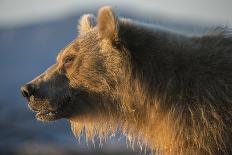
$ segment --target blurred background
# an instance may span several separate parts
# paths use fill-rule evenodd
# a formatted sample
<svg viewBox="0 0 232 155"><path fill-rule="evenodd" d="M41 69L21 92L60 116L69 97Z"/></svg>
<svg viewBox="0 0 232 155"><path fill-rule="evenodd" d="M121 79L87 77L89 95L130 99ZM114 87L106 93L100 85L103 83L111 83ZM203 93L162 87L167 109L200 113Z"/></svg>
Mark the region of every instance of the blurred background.
<svg viewBox="0 0 232 155"><path fill-rule="evenodd" d="M91 144L87 144L83 137L79 143L72 133L67 119L49 123L44 123L36 121L33 114L27 107L26 101L22 97L19 91L20 86L29 81L42 72L49 66L55 62L55 58L60 49L74 39L77 35L76 25L79 17L85 13L97 13L98 8L104 5L112 5L116 11L121 16L173 29L182 33L190 35L196 35L209 32L207 31L216 26L226 26L230 27L232 24L232 1L230 0L132 0L110 0L112 1L101 0L95 1L88 0L0 0L0 100L0 154L34 155L39 154L61 155L68 154L86 154L90 155L101 154L126 154L139 154L142 152L136 147L133 149L127 147L125 137L117 132L116 138L112 138L100 148Z"/></svg>

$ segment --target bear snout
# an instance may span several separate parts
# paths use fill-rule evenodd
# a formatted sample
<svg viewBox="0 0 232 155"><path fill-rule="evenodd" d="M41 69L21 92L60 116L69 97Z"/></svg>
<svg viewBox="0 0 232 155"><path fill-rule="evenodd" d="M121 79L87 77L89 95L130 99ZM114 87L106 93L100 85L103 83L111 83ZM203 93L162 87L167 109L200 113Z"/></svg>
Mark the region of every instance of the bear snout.
<svg viewBox="0 0 232 155"><path fill-rule="evenodd" d="M20 89L22 94L26 99L27 97L28 102L29 100L29 98L34 95L35 91L35 86L32 84L28 84L21 86L21 88Z"/></svg>

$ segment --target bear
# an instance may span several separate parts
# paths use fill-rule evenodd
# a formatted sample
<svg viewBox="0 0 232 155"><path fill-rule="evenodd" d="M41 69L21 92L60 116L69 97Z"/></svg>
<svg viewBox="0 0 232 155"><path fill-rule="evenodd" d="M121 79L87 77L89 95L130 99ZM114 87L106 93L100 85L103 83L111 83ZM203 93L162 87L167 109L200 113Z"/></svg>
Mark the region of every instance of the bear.
<svg viewBox="0 0 232 155"><path fill-rule="evenodd" d="M57 61L43 73L28 83L21 87L22 94L28 101L30 109L36 113L36 118L41 121L52 121L65 118L70 121L72 130L76 136L84 132L89 140L95 137L105 138L119 130L131 140L136 140L147 146L155 153L167 155L205 155L232 154L232 40L230 28L218 28L211 33L207 33L200 36L190 36L163 28L124 18L119 18L110 6L100 8L96 17L92 14L86 14L81 17L77 26L79 33L76 39L61 50L57 57Z"/></svg>

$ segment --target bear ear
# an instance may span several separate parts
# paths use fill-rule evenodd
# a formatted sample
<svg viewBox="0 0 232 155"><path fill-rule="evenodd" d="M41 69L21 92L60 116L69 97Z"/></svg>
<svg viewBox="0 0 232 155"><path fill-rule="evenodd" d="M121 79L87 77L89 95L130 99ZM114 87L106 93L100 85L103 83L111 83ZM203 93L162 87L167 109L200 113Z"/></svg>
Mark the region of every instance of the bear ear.
<svg viewBox="0 0 232 155"><path fill-rule="evenodd" d="M98 12L97 21L97 25L99 32L101 38L106 39L110 39L108 40L113 41L117 40L118 34L118 19L114 12L110 6L107 6L100 8Z"/></svg>
<svg viewBox="0 0 232 155"><path fill-rule="evenodd" d="M81 34L83 34L91 30L96 24L96 19L94 15L90 14L86 14L84 15L80 18L79 23L77 27L78 27L78 32Z"/></svg>

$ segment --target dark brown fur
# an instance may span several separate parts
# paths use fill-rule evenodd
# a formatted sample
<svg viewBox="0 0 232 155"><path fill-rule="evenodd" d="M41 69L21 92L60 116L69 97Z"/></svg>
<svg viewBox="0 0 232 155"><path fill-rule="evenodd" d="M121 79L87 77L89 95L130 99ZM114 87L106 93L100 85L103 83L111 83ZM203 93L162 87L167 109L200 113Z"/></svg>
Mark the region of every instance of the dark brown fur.
<svg viewBox="0 0 232 155"><path fill-rule="evenodd" d="M232 153L232 39L226 29L220 32L199 37L188 37L173 32L124 19L118 19L110 7L104 7L99 10L97 21L93 15L85 15L81 18L79 26L80 36L64 49L57 57L57 62L53 67L31 82L36 88L35 93L28 97L30 106L40 112L48 109L54 113L53 118L46 114L36 118L43 120L53 120L64 117L69 118L74 132L78 136L85 129L86 135L90 140L95 134L102 138L106 137L119 129L130 139L137 139L147 145L153 150L165 154L211 154L211 155ZM38 103L43 103L42 107L38 107Z"/></svg>

